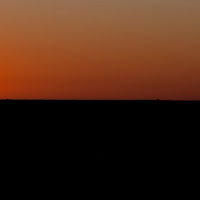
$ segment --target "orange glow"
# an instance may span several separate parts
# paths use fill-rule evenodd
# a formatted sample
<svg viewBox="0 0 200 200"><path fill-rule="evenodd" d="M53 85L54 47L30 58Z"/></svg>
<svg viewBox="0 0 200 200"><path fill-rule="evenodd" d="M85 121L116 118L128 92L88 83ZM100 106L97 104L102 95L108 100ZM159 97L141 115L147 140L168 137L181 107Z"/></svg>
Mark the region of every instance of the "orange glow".
<svg viewBox="0 0 200 200"><path fill-rule="evenodd" d="M166 0L161 1L149 0L89 1L73 0L65 1L43 0L31 2L10 0L9 2L0 2L0 53L1 57L0 64L0 99L12 98L17 99L141 99L183 99L200 100L200 58L199 54L200 50L200 15L199 11L200 5L199 1L182 1L176 0L172 1Z"/></svg>

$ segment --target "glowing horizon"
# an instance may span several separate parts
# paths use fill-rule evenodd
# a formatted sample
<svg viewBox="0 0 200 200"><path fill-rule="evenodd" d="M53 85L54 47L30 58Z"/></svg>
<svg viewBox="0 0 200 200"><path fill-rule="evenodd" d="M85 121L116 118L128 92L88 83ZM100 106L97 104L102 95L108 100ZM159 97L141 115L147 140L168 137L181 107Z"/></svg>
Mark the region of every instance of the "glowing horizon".
<svg viewBox="0 0 200 200"><path fill-rule="evenodd" d="M135 100L142 99L187 100L200 100L200 38L200 2L193 0L104 0L56 0L36 0L32 1L22 0L1 0L0 5L0 53L1 57L0 68L0 99L113 99L131 99Z"/></svg>

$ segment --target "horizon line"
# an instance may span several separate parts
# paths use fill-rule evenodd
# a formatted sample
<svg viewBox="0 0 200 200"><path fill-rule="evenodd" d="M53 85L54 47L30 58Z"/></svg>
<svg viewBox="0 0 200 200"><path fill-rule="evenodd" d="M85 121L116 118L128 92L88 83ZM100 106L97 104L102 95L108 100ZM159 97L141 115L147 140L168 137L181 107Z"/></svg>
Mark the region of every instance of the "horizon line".
<svg viewBox="0 0 200 200"><path fill-rule="evenodd" d="M0 99L0 101L200 101L200 100L191 100L187 99L189 100L175 99L11 99L7 98L9 99Z"/></svg>

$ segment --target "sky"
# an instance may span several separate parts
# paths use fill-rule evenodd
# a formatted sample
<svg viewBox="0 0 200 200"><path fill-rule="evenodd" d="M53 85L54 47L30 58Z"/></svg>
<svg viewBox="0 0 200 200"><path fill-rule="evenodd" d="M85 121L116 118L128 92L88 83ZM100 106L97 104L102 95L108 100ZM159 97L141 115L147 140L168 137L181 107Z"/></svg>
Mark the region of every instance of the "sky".
<svg viewBox="0 0 200 200"><path fill-rule="evenodd" d="M154 99L189 100L200 100L200 0L195 0L0 0L0 99L102 99Z"/></svg>

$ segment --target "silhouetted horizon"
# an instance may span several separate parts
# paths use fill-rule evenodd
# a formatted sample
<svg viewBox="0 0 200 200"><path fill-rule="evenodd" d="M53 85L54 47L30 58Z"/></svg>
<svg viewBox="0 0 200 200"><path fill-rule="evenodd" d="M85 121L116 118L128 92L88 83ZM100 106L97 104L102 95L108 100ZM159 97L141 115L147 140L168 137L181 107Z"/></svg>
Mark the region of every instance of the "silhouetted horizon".
<svg viewBox="0 0 200 200"><path fill-rule="evenodd" d="M180 99L176 100L170 99L130 99L132 100L126 99L122 100L118 99L0 99L0 101L128 101L137 102L139 101L144 102L153 101L170 102L193 102L198 101L196 102L200 101L200 100L184 100Z"/></svg>

